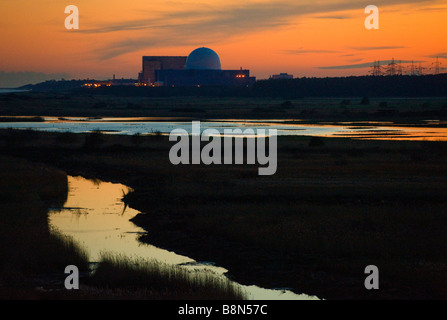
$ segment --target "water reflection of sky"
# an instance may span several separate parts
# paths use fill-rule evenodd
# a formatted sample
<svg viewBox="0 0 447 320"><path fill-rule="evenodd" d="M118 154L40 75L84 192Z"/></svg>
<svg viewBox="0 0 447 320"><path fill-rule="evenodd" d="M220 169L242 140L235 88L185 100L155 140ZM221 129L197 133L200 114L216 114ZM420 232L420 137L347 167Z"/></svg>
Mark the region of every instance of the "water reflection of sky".
<svg viewBox="0 0 447 320"><path fill-rule="evenodd" d="M160 261L170 263L183 263L192 261L192 259L177 255L171 252L138 242L138 236L145 231L135 225L129 220L139 212L126 206L121 200L124 194L128 192L129 188L123 185L89 180L79 177L69 177L69 193L67 201L61 210L52 210L49 216L50 225L71 236L87 249L90 257L90 261L95 262L99 260L102 251L118 253L139 257L148 258L156 257Z"/></svg>
<svg viewBox="0 0 447 320"><path fill-rule="evenodd" d="M268 136L268 129L277 129L277 135L295 135L337 137L348 137L360 139L426 140L447 140L447 130L441 122L437 127L436 122L431 121L429 126L400 126L389 123L364 122L359 125L354 125L350 123L328 124L304 124L292 119L283 120L216 120L200 122L200 130L215 129L222 133L226 130L240 129L244 131L250 129L256 133L258 129L265 129ZM30 129L54 132L62 132L85 133L97 130L110 134L122 134L126 135L159 133L168 134L175 129L183 129L188 133L192 133L192 121L175 118L98 118L66 117L62 118L50 117L45 117L45 122L0 122L0 128ZM295 123L286 123L291 121Z"/></svg>
<svg viewBox="0 0 447 320"><path fill-rule="evenodd" d="M92 262L98 262L102 251L136 258L153 259L164 263L181 265L192 270L204 270L220 275L224 274L227 270L212 263L198 262L190 258L147 244L142 243L138 241L139 235L147 232L128 221L139 212L125 206L121 199L130 189L125 185L94 180L88 180L81 177L74 177L68 176L69 190L68 198L63 208L54 208L50 210L49 219L49 225L63 234L70 236L79 244L86 249ZM251 299L261 300L265 299L296 300L317 299L306 295L298 295L288 290L269 290L254 286L242 286Z"/></svg>

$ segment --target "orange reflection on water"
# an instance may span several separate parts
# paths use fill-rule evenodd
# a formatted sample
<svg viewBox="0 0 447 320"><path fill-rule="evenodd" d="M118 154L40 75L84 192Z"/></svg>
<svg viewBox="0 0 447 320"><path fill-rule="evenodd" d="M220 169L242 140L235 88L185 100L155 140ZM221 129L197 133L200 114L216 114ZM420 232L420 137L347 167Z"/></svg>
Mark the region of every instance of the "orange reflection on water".
<svg viewBox="0 0 447 320"><path fill-rule="evenodd" d="M212 272L216 275L223 275L228 271L222 267L197 262L190 258L172 252L139 242L138 237L140 233L146 233L141 229L128 220L138 214L136 210L126 207L121 200L124 194L131 189L122 184L105 182L69 176L68 178L69 188L68 198L63 208L59 210L51 210L49 216L49 224L63 234L71 236L74 241L82 245L90 256L90 262L98 262L103 251L114 254L121 254L133 258L152 259L169 264L177 264L194 271ZM249 299L260 299L301 300L318 299L317 297L304 294L296 294L288 290L269 290L252 285L240 287L248 294Z"/></svg>
<svg viewBox="0 0 447 320"><path fill-rule="evenodd" d="M87 250L91 262L99 261L101 253L108 252L134 257L149 258L171 263L185 263L193 261L186 257L142 243L138 241L139 235L146 232L128 220L140 212L126 206L121 200L124 195L132 189L120 184L85 179L81 177L74 177L68 176L69 187L69 194L64 207L59 210L52 210L49 215L49 224L63 234L71 236L74 240Z"/></svg>
<svg viewBox="0 0 447 320"><path fill-rule="evenodd" d="M334 133L329 136L335 137L347 137L356 139L381 140L400 140L423 141L447 141L447 128L441 127L405 127L397 126L395 127L388 127L388 129L378 130L363 130L351 131L344 133Z"/></svg>

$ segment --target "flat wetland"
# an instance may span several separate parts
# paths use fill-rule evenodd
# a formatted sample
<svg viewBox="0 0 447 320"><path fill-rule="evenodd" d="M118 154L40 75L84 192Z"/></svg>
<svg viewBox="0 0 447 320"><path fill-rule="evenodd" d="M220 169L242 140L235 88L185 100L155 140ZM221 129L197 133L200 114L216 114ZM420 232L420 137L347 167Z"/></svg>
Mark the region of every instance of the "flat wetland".
<svg viewBox="0 0 447 320"><path fill-rule="evenodd" d="M175 96L155 97L114 95L113 91L107 94L86 89L79 93L61 92L47 93L33 92L0 94L0 108L2 117L17 116L30 116L37 117L41 116L74 117L167 117L193 119L271 119L296 120L305 123L344 122L344 121L357 122L370 121L409 124L425 124L425 120L447 119L447 97L437 97L404 98L393 97L331 97L290 99L279 97L240 97L186 96Z"/></svg>
<svg viewBox="0 0 447 320"><path fill-rule="evenodd" d="M297 293L304 293L326 299L447 299L447 145L445 141L406 141L389 138L384 140L290 136L278 137L277 173L270 176L258 176L258 165L171 165L168 152L174 143L161 135L115 135L96 132L87 134L55 133L6 129L0 131L1 163L14 163L13 159L56 168L68 174L122 183L134 189L123 198L129 206L141 212L132 221L149 232L139 240L200 260L211 261L230 270L229 277L242 284L254 284L268 288L289 288ZM429 123L433 128L445 122L446 99L386 99L372 99L368 105L359 105L361 98L339 99L306 99L287 101L276 99L257 101L209 98L116 98L108 96L72 97L59 94L42 96L26 93L0 96L2 116L167 117L248 119L299 119L308 123L347 122L369 129L368 122L388 122L408 126L427 125L426 120L436 120L437 124ZM380 270L380 289L365 290L365 267L375 264Z"/></svg>

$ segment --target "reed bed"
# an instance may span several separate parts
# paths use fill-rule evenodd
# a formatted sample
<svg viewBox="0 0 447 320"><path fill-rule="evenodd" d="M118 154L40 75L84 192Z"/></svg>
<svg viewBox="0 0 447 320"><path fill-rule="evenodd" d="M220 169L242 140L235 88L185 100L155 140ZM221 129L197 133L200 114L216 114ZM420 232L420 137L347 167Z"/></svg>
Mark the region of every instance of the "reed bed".
<svg viewBox="0 0 447 320"><path fill-rule="evenodd" d="M203 272L191 271L183 267L175 265L171 265L153 260L147 260L140 258L132 258L122 255L115 255L108 253L103 253L97 268L92 277L92 284L97 287L108 289L126 289L130 291L145 292L153 297L175 299L210 299L241 300L245 298L244 294L241 288L223 275L218 275L208 271Z"/></svg>

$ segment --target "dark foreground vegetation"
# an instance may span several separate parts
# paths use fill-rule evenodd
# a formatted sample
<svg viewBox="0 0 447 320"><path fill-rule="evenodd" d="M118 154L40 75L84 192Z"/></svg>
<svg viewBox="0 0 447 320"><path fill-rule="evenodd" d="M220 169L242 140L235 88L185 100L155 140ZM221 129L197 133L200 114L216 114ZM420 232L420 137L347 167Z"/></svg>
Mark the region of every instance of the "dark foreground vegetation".
<svg viewBox="0 0 447 320"><path fill-rule="evenodd" d="M411 141L370 141L332 138L282 137L278 139L278 170L274 176L258 176L258 165L192 165L174 166L169 161L169 150L173 143L162 135L136 136L105 135L99 132L85 135L47 133L28 131L0 130L0 153L54 166L70 174L124 183L136 190L125 197L126 203L142 212L131 221L151 232L140 240L201 260L213 261L229 270L230 276L242 284L255 284L266 287L289 287L294 291L329 299L447 299L447 215L447 146L445 142ZM367 265L376 265L380 272L380 290L366 290L364 269ZM116 278L117 283L128 280Z"/></svg>
<svg viewBox="0 0 447 320"><path fill-rule="evenodd" d="M47 218L49 207L61 207L66 200L68 188L66 174L62 171L40 164L31 163L23 159L7 156L0 156L0 299L177 299L244 299L244 293L227 279L218 278L213 275L201 275L189 272L177 267L169 266L153 261L134 261L124 256L104 255L97 265L93 275L86 251L69 238L50 228ZM67 265L76 265L80 272L80 290L66 290L64 286L65 277L69 275L64 273Z"/></svg>
<svg viewBox="0 0 447 320"><path fill-rule="evenodd" d="M192 119L281 119L306 123L348 122L373 121L420 125L429 125L423 120L447 120L447 92L442 96L414 97L416 98L381 96L359 95L347 94L341 97L291 97L284 95L260 97L256 96L242 96L196 95L192 94L160 96L141 94L152 88L132 88L128 90L137 90L134 95L118 95L120 88L106 87L103 92L102 88L63 92L32 92L0 94L0 123L15 122L44 122L44 117L51 116L62 121L69 117L85 117L89 120L96 120L103 117L161 117L168 120L173 118ZM189 88L192 92L199 88Z"/></svg>
<svg viewBox="0 0 447 320"><path fill-rule="evenodd" d="M66 174L58 170L50 169L42 165L32 164L22 159L0 156L0 294L1 298L30 299L37 297L40 293L36 289L46 283L50 285L63 279L63 273L66 266L70 264L76 264L82 273L89 269L85 253L69 239L50 231L47 220L47 211L49 206L61 206L65 202L68 190Z"/></svg>

